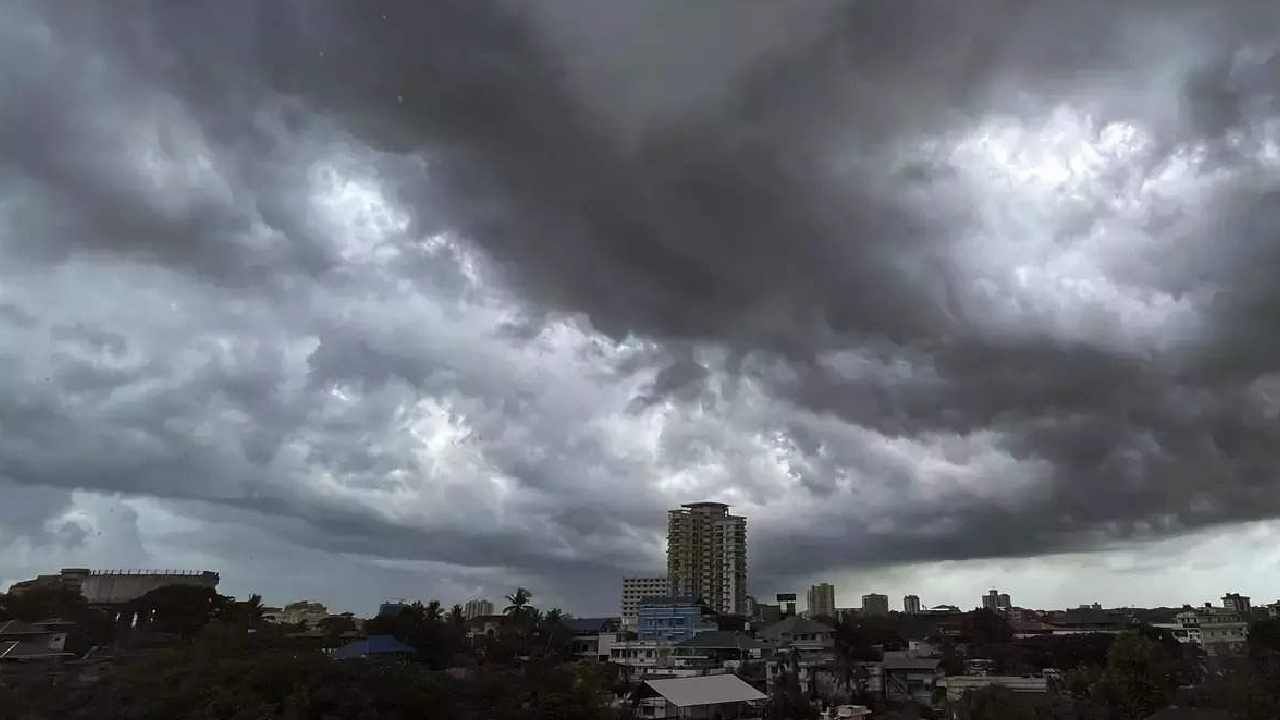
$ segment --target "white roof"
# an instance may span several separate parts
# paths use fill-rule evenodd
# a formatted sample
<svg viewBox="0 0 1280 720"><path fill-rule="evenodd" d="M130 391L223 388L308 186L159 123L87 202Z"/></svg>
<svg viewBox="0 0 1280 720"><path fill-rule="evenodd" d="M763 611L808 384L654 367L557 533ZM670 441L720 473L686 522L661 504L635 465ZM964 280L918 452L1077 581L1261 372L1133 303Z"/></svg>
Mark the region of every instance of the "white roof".
<svg viewBox="0 0 1280 720"><path fill-rule="evenodd" d="M681 707L751 701L765 699L765 695L732 674L722 674L709 676L655 680L646 681L648 685L674 705Z"/></svg>

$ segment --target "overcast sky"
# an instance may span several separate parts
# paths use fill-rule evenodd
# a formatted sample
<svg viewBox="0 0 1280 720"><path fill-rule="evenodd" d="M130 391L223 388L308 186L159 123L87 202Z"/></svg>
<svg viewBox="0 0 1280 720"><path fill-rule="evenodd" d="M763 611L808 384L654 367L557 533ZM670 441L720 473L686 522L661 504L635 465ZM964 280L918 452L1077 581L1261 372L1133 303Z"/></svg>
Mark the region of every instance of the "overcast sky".
<svg viewBox="0 0 1280 720"><path fill-rule="evenodd" d="M93 3L4 0L0 20L0 585L66 566L218 569L225 594L262 593L272 605L306 597L367 614L384 598L497 599L518 584L577 615L616 613L621 576L665 572L665 509L715 499L749 518L749 589L760 598L830 580L843 607L870 591L971 607L992 586L1026 606L1202 603L1234 590L1268 603L1280 598L1280 12L1275 1L661 2L540 1Z"/></svg>

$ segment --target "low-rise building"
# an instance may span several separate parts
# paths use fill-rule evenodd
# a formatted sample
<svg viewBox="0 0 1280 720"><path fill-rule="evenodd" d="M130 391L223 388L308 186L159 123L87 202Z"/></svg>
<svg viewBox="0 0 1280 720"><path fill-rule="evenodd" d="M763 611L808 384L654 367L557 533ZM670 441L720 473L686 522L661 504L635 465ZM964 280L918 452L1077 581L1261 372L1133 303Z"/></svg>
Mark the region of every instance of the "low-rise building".
<svg viewBox="0 0 1280 720"><path fill-rule="evenodd" d="M615 643L625 640L625 633L621 630L620 618L570 618L564 622L574 635L572 650L575 656L585 659L608 661L612 647Z"/></svg>
<svg viewBox="0 0 1280 720"><path fill-rule="evenodd" d="M909 652L885 652L881 661L884 695L887 700L895 701L908 700L927 705L931 703L935 689L944 678L945 674L940 667L941 658L920 656Z"/></svg>
<svg viewBox="0 0 1280 720"><path fill-rule="evenodd" d="M678 642L692 638L699 632L719 629L714 620L714 614L707 611L694 597L652 597L641 600L637 612L637 635L641 641L659 641Z"/></svg>
<svg viewBox="0 0 1280 720"><path fill-rule="evenodd" d="M1170 631L1179 641L1199 645L1210 656L1234 655L1246 651L1250 616L1231 608L1217 608L1207 604L1200 608L1185 608L1177 614L1175 623L1157 625Z"/></svg>
<svg viewBox="0 0 1280 720"><path fill-rule="evenodd" d="M938 684L946 689L946 700L950 703L959 702L963 697L965 692L993 685L1002 686L1017 694L1023 694L1042 695L1048 692L1048 681L1045 677L988 676L954 676L943 678Z"/></svg>
<svg viewBox="0 0 1280 720"><path fill-rule="evenodd" d="M508 618L503 615L488 615L486 616L479 616L466 621L466 638L473 641L483 638L493 638L506 623Z"/></svg>

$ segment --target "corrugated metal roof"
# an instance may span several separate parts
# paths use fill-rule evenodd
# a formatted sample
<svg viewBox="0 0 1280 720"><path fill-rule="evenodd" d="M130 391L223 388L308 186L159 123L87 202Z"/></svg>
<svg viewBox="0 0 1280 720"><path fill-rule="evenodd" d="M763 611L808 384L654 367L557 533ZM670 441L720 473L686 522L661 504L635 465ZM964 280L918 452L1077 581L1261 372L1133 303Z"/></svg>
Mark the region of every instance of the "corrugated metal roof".
<svg viewBox="0 0 1280 720"><path fill-rule="evenodd" d="M9 620L0 623L0 635L40 635L49 634L50 631L19 620Z"/></svg>
<svg viewBox="0 0 1280 720"><path fill-rule="evenodd" d="M934 670L941 662L939 658L918 657L907 652L892 651L883 653L883 667L890 670Z"/></svg>
<svg viewBox="0 0 1280 720"><path fill-rule="evenodd" d="M681 707L761 700L767 697L747 683L731 674L656 680L649 680L646 684L672 704Z"/></svg>

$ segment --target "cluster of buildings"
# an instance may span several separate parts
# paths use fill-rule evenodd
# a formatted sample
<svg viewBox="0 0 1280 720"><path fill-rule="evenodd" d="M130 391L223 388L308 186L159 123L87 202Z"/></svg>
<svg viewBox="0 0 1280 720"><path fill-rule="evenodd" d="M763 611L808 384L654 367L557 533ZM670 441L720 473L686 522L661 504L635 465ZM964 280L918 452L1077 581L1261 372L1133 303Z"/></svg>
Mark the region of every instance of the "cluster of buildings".
<svg viewBox="0 0 1280 720"><path fill-rule="evenodd" d="M647 688L640 701L644 717L688 717L688 707L744 707L757 702L783 674L794 674L807 694L831 698L874 695L884 699L936 703L939 697L958 699L966 690L995 683L1021 693L1044 693L1055 670L1048 669L1028 677L996 677L991 674L992 661L966 657L964 675L946 677L939 651L929 639L959 639L966 631L966 614L954 605L925 606L917 594L904 595L900 611L891 611L888 595L864 593L859 607L839 607L834 584L823 582L809 586L802 609L798 592L776 593L768 604L748 593L746 518L731 514L726 504L700 501L668 511L667 574L622 579L618 617L568 618L577 657L615 664ZM212 571L99 571L70 568L13 585L9 592L18 596L35 588L55 586L77 590L96 608L122 608L154 589L168 585L191 585L216 589L220 576ZM1197 645L1210 657L1240 654L1246 647L1250 622L1260 617L1280 617L1280 602L1254 609L1248 596L1228 592L1219 606L1183 607L1170 622L1152 623L1182 642ZM1105 610L1096 603L1069 610L1046 612L1015 607L1009 593L992 589L979 597L978 609L1002 614L1016 638L1089 633L1118 633L1144 620L1125 610ZM349 613L334 615L322 603L304 600L279 607L263 607L264 620L303 627L296 636L323 636L322 622L342 617L342 646L332 650L338 658L412 654L413 650L389 636L365 636L361 622ZM877 659L857 662L855 687L850 687L848 659L836 657L835 624L848 617L889 617L893 613L902 622L928 630L909 637L906 649L876 651ZM54 618L38 623L0 622L0 662L69 658L66 622ZM507 621L486 598L473 598L462 606L469 639L497 634ZM396 615L405 603L384 602L379 615Z"/></svg>

